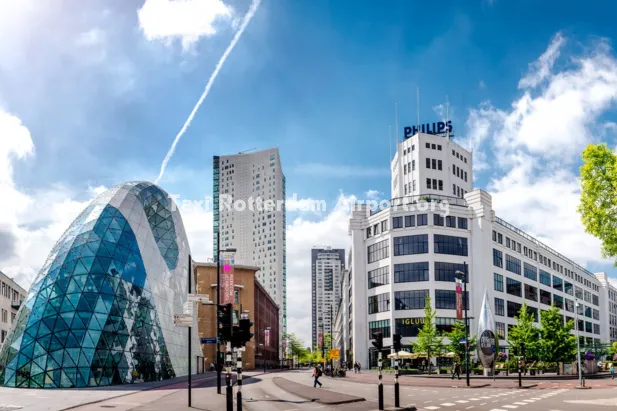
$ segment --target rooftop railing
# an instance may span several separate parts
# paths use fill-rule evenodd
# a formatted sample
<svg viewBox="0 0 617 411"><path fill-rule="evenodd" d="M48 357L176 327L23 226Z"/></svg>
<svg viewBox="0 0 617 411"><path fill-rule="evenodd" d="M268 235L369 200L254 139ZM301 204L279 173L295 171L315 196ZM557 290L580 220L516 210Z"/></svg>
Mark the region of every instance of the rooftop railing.
<svg viewBox="0 0 617 411"><path fill-rule="evenodd" d="M411 206L423 202L438 202L436 203L446 202L450 205L463 207L467 207L467 203L464 198L449 196L434 194L424 194L426 195L421 195L400 197L389 200L382 200L387 202L387 206L382 208L381 205L381 201L376 201L379 208L375 210L371 210L371 216L375 215L384 210L390 208Z"/></svg>
<svg viewBox="0 0 617 411"><path fill-rule="evenodd" d="M595 279L596 278L594 274L568 258L564 256L550 247L536 239L531 236L518 228L498 217L495 217L495 221L499 224L505 227L510 230L515 232L533 243L539 247L544 249L549 252L557 256L577 269L591 276Z"/></svg>

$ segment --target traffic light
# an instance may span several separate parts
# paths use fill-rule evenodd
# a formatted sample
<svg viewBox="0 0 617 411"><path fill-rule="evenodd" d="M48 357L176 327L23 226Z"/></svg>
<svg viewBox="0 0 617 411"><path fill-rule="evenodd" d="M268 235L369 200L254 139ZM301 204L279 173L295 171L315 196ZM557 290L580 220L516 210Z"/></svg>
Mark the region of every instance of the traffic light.
<svg viewBox="0 0 617 411"><path fill-rule="evenodd" d="M383 336L382 332L374 332L372 335L372 336L374 340L372 343L375 348L380 351L383 349Z"/></svg>
<svg viewBox="0 0 617 411"><path fill-rule="evenodd" d="M239 322L240 333L242 336L243 341L243 345L244 345L249 341L251 340L254 335L255 334L251 332L251 327L253 326L253 322L250 321L250 319L241 319Z"/></svg>
<svg viewBox="0 0 617 411"><path fill-rule="evenodd" d="M239 326L233 326L232 331L231 339L230 340L232 348L239 348L243 346L243 337Z"/></svg>
<svg viewBox="0 0 617 411"><path fill-rule="evenodd" d="M395 352L397 352L401 351L402 347L401 344L401 340L402 336L399 334L394 334L393 337L393 347Z"/></svg>
<svg viewBox="0 0 617 411"><path fill-rule="evenodd" d="M226 342L231 340L232 335L233 313L233 306L230 302L229 304L221 305L218 306L218 311L217 313L219 321L219 330L218 335L219 339Z"/></svg>

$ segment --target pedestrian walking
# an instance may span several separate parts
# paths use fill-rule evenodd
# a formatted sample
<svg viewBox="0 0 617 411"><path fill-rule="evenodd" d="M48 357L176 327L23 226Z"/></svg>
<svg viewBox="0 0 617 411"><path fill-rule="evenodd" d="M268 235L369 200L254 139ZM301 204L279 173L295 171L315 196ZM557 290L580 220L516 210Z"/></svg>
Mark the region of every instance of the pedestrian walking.
<svg viewBox="0 0 617 411"><path fill-rule="evenodd" d="M358 361L358 373L361 373L361 365Z"/></svg>
<svg viewBox="0 0 617 411"><path fill-rule="evenodd" d="M356 361L353 366L354 370L354 374L357 374L358 372L358 366Z"/></svg>
<svg viewBox="0 0 617 411"><path fill-rule="evenodd" d="M611 379L614 379L615 377L615 368L614 363L612 363L610 369Z"/></svg>
<svg viewBox="0 0 617 411"><path fill-rule="evenodd" d="M454 366L453 369L452 378L453 380L456 375L460 381L461 377L461 374L460 376L461 370L461 364L457 361Z"/></svg>
<svg viewBox="0 0 617 411"><path fill-rule="evenodd" d="M323 386L319 380L319 378L322 374L322 372L320 368L319 367L315 367L313 371L314 383L314 389L318 383L321 388Z"/></svg>

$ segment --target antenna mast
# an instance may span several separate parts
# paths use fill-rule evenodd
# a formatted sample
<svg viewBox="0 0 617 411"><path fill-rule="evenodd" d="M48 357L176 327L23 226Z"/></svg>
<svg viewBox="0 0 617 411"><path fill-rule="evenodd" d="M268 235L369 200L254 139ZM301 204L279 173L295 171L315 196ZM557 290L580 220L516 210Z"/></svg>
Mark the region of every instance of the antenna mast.
<svg viewBox="0 0 617 411"><path fill-rule="evenodd" d="M447 125L449 120L449 101L447 93L446 95L446 138L449 139L450 139L450 135L449 128Z"/></svg>
<svg viewBox="0 0 617 411"><path fill-rule="evenodd" d="M398 102L396 102L395 105L395 140L397 143L397 152L398 150L398 128Z"/></svg>
<svg viewBox="0 0 617 411"><path fill-rule="evenodd" d="M420 96L419 87L417 87L417 125L418 133L420 133Z"/></svg>
<svg viewBox="0 0 617 411"><path fill-rule="evenodd" d="M392 139L391 126L389 126L389 164L392 160L392 144L391 146Z"/></svg>

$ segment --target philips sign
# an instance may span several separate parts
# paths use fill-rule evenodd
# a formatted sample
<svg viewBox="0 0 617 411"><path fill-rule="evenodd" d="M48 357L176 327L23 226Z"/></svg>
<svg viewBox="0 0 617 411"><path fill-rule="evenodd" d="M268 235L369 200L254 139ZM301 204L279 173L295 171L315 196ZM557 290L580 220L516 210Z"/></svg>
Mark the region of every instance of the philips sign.
<svg viewBox="0 0 617 411"><path fill-rule="evenodd" d="M419 130L417 126L410 126L404 127L404 135L405 139L409 138L416 134L420 132L427 134L441 134L447 132L452 134L452 129L451 120L446 122L428 123L420 126Z"/></svg>

